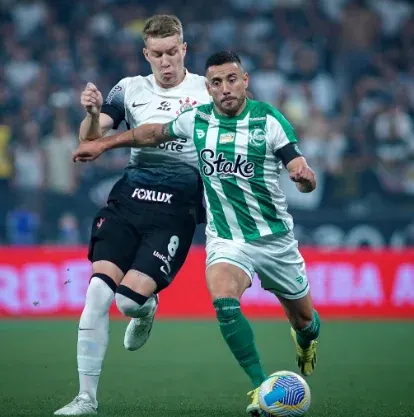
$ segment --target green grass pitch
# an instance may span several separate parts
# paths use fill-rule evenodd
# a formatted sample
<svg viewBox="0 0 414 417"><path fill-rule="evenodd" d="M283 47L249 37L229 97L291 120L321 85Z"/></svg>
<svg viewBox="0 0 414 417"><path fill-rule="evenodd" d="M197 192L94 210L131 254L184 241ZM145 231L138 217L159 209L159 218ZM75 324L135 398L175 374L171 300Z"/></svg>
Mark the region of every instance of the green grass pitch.
<svg viewBox="0 0 414 417"><path fill-rule="evenodd" d="M102 417L232 417L244 416L247 403L246 393L250 387L247 378L231 356L214 322L159 321L155 325L149 342L138 352L125 352L122 343L126 322L114 320L111 324L110 343L99 390L100 413ZM324 322L317 352L319 359L315 374L308 379L312 394L312 405L307 417L414 417L414 322ZM35 417L52 416L54 411L69 402L77 393L76 349L77 323L73 321L0 321L0 417ZM252 321L257 341L267 372L285 369L296 371L293 348L287 323Z"/></svg>

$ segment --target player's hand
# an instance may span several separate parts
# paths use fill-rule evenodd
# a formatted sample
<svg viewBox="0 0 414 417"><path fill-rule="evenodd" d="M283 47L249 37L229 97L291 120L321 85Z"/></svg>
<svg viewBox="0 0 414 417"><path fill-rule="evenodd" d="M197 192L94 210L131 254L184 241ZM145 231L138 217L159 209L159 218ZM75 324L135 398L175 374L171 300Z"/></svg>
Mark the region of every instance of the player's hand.
<svg viewBox="0 0 414 417"><path fill-rule="evenodd" d="M316 179L315 174L312 169L307 166L300 166L291 170L289 173L290 179L295 182L303 185L303 192L308 192L313 191L316 187Z"/></svg>
<svg viewBox="0 0 414 417"><path fill-rule="evenodd" d="M103 140L105 139L101 138L94 141L87 141L81 142L76 150L73 154L73 162L90 162L98 158L105 150Z"/></svg>
<svg viewBox="0 0 414 417"><path fill-rule="evenodd" d="M88 82L85 88L81 94L81 101L80 99L81 104L89 114L97 116L100 114L101 109L103 102L103 98L101 93L93 83Z"/></svg>

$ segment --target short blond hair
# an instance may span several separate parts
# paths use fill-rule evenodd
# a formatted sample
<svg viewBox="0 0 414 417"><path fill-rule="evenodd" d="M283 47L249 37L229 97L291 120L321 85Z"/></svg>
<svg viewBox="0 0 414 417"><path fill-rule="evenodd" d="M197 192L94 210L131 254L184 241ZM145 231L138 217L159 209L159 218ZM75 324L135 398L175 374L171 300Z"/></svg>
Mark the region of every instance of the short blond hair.
<svg viewBox="0 0 414 417"><path fill-rule="evenodd" d="M143 38L146 43L149 37L160 38L164 38L176 35L180 36L179 37L181 42L183 42L183 29L182 24L179 18L174 15L155 15L150 18L146 20L143 31Z"/></svg>

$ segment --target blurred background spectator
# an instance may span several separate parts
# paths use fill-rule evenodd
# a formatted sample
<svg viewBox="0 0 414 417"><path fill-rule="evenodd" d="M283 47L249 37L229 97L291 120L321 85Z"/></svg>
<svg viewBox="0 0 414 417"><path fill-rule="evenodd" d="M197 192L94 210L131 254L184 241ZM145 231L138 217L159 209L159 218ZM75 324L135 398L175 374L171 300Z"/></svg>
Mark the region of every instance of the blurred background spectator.
<svg viewBox="0 0 414 417"><path fill-rule="evenodd" d="M141 33L145 19L155 13L175 13L182 19L188 48L187 69L203 74L205 57L219 49L233 49L239 52L251 77L250 88L256 98L277 106L292 122L301 140L301 147L318 176L318 190L310 195L299 194L284 174L281 181L297 224L296 233L301 243L334 247L346 246L397 247L413 245L414 203L414 8L411 0L224 0L214 7L207 1L174 0L163 2L115 0L93 0L86 2L39 0L0 0L0 189L1 195L0 242L4 244L24 244L43 243L74 244L87 242L91 220L128 159L128 150L116 150L92 164L78 166L71 163L71 152L76 147L78 126L85 114L78 101L85 82L93 81L105 96L111 87L123 77L149 73L150 69L143 57ZM194 241L203 243L203 230L201 226Z"/></svg>

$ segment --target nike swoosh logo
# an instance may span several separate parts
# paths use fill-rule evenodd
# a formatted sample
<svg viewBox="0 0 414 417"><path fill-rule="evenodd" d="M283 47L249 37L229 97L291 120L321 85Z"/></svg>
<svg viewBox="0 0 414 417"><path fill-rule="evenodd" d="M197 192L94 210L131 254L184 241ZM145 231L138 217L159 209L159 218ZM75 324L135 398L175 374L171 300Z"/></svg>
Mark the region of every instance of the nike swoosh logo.
<svg viewBox="0 0 414 417"><path fill-rule="evenodd" d="M133 108L143 106L149 104L149 102L145 103L138 103L138 104L134 102L132 105L132 107L135 107Z"/></svg>
<svg viewBox="0 0 414 417"><path fill-rule="evenodd" d="M92 328L79 328L80 331L89 330L95 330Z"/></svg>

